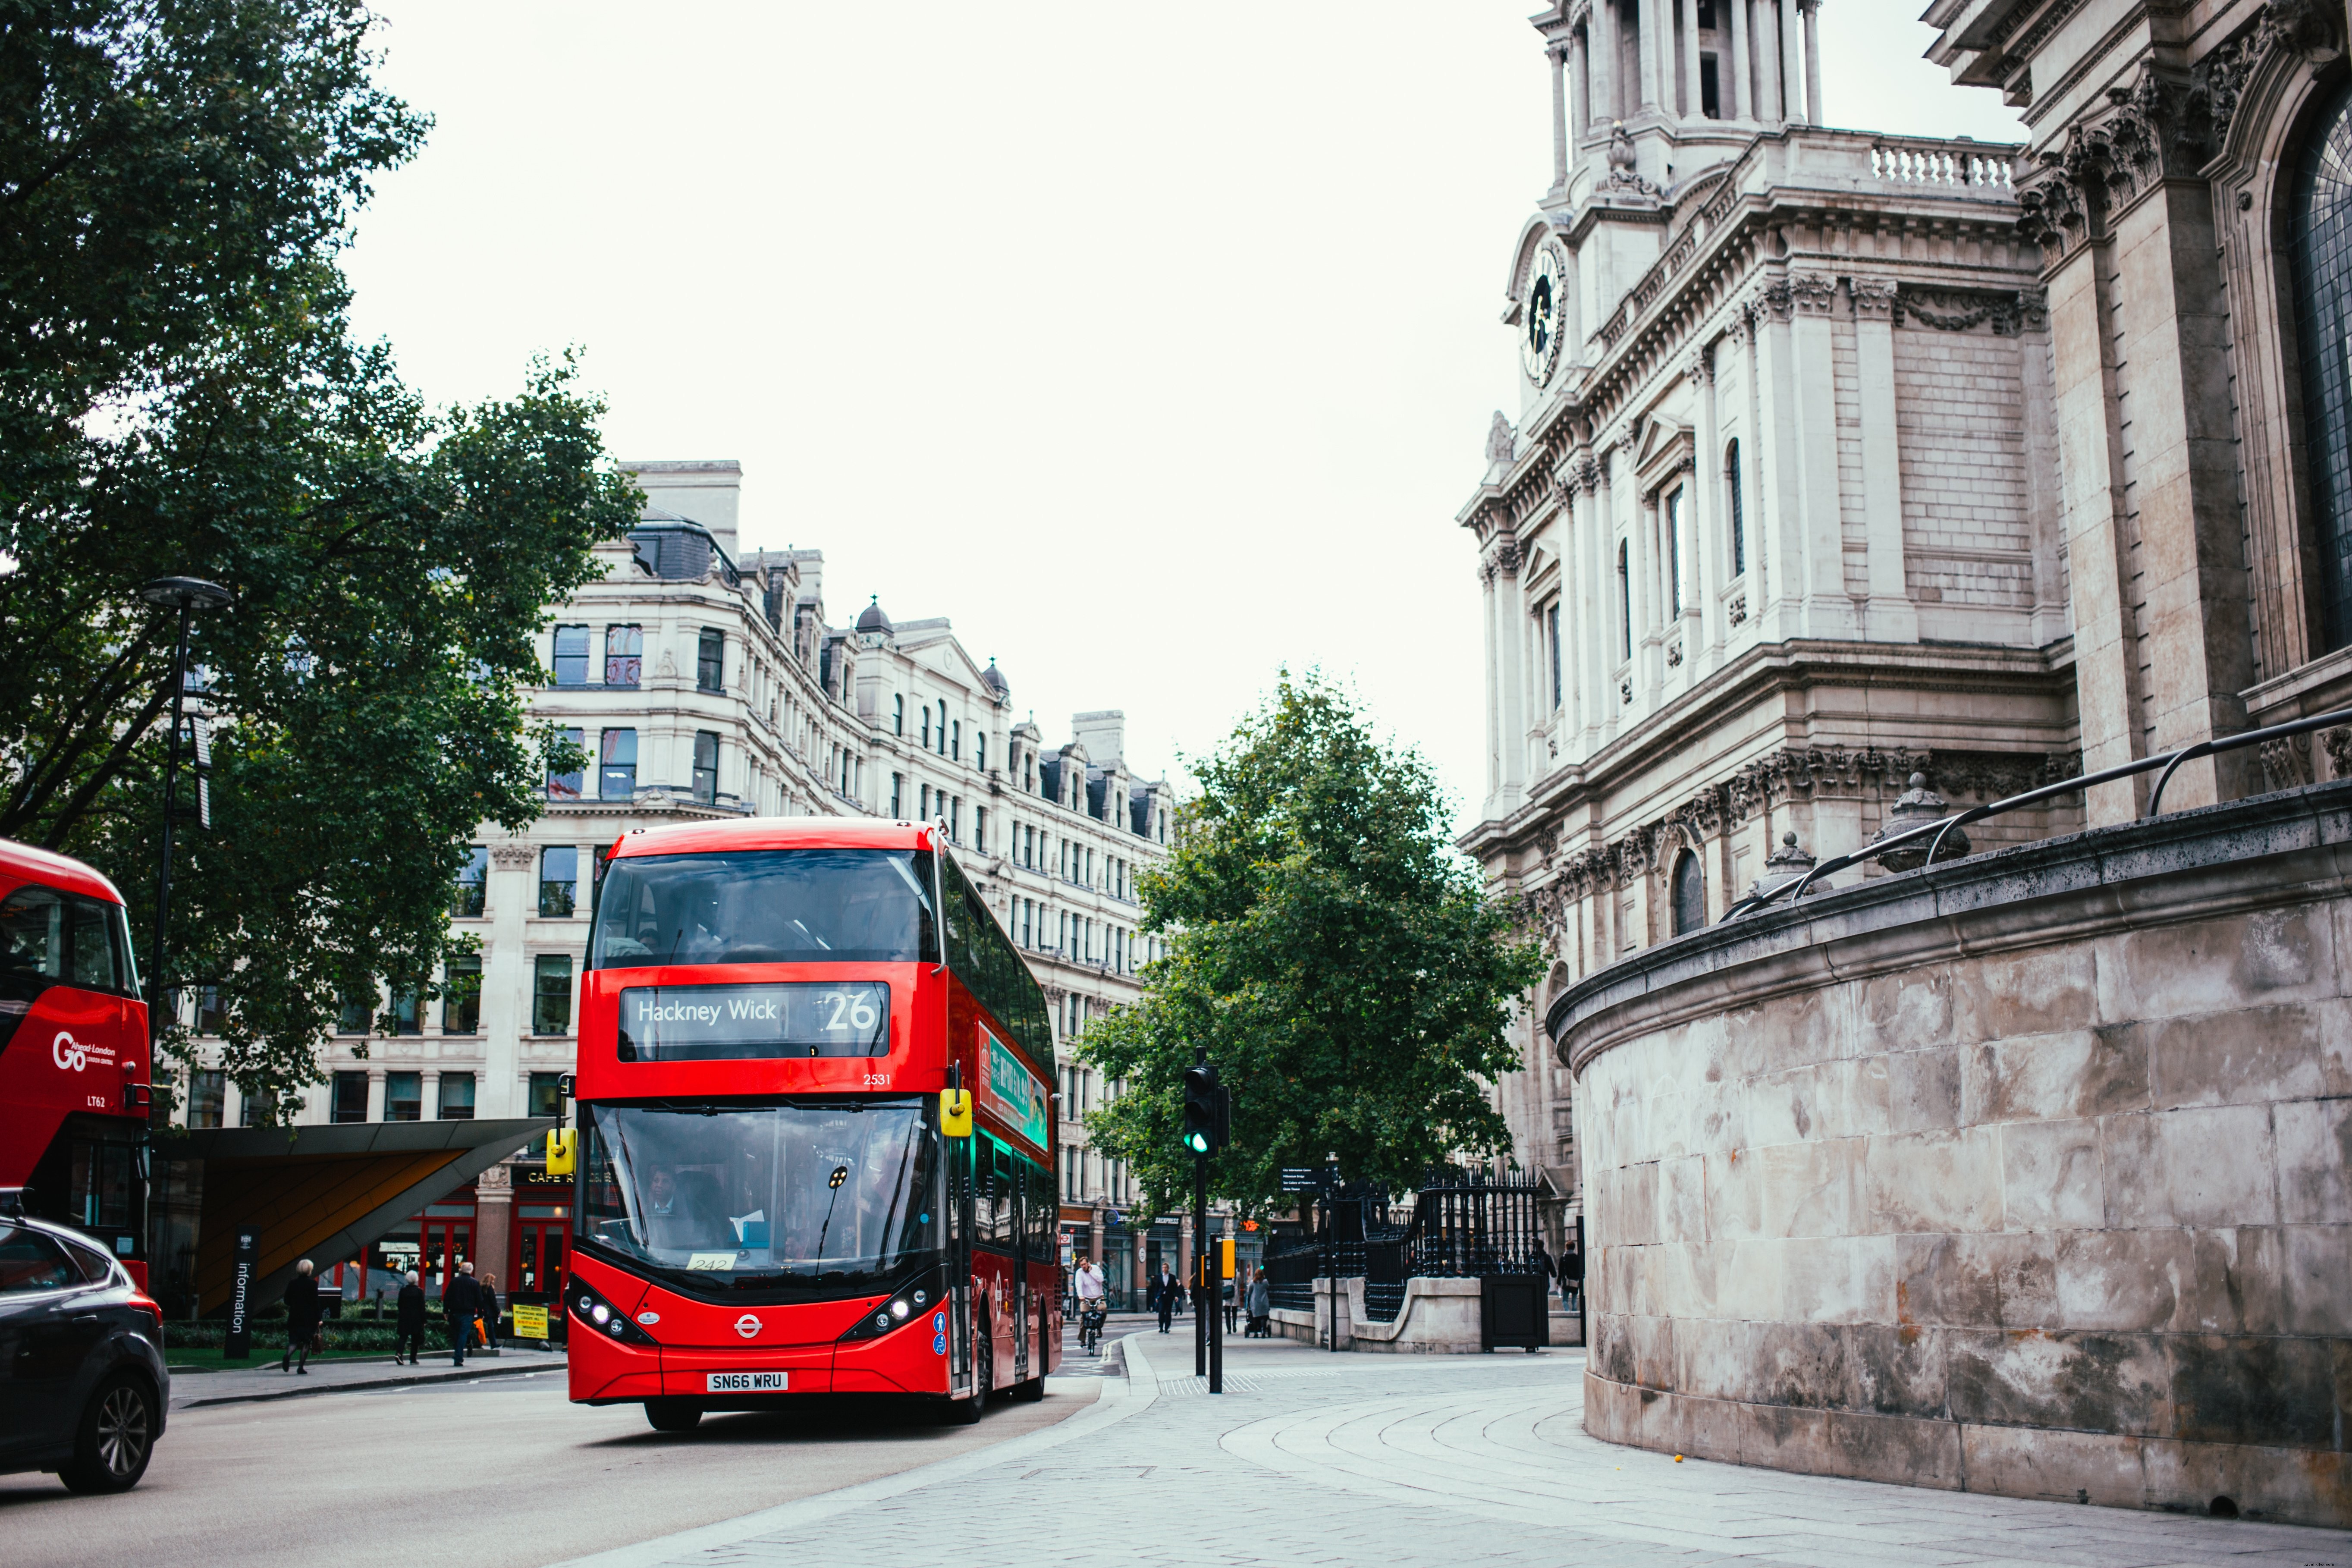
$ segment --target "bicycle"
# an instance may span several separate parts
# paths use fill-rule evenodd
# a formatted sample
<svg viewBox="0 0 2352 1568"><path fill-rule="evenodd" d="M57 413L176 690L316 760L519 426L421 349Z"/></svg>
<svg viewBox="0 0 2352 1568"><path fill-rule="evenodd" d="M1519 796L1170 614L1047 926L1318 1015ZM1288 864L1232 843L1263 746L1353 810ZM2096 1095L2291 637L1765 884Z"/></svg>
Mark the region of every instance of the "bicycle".
<svg viewBox="0 0 2352 1568"><path fill-rule="evenodd" d="M1080 1316L1080 1342L1083 1352L1090 1355L1097 1353L1107 1313L1099 1305L1087 1307Z"/></svg>

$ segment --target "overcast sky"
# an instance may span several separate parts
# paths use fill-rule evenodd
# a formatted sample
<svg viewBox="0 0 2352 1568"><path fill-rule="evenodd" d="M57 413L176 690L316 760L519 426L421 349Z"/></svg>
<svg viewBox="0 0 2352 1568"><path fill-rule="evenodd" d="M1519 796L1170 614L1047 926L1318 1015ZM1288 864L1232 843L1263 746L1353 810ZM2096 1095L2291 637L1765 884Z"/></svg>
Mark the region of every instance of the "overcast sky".
<svg viewBox="0 0 2352 1568"><path fill-rule="evenodd" d="M744 467L743 545L821 547L829 616L844 625L874 593L896 618L943 616L1057 742L1076 710L1124 709L1129 764L1149 775L1212 749L1286 664L1343 677L1391 733L1426 752L1468 818L1483 793L1480 618L1472 541L1451 520L1478 479L1491 412L1515 408L1512 333L1497 321L1510 243L1550 176L1549 82L1528 0L1395 4L626 5L380 1L385 83L438 121L422 157L381 182L348 259L362 332L392 340L409 381L439 403L511 394L534 352L582 347L587 384L609 398L608 448L623 458L739 458ZM1954 89L1927 62L1919 0L1825 0L1821 17L1829 121L1904 133L2022 139L1994 93Z"/></svg>

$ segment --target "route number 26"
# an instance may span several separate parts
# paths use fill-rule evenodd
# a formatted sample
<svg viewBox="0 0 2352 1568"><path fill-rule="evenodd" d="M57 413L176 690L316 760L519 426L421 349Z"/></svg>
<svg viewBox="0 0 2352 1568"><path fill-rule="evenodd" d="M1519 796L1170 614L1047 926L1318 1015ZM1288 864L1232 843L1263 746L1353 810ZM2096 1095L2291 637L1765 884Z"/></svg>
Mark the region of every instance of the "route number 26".
<svg viewBox="0 0 2352 1568"><path fill-rule="evenodd" d="M823 1026L828 1032L849 1030L863 1032L871 1030L877 1021L877 1013L866 995L840 993L828 993L820 1000L820 1006L830 1004L832 1010Z"/></svg>

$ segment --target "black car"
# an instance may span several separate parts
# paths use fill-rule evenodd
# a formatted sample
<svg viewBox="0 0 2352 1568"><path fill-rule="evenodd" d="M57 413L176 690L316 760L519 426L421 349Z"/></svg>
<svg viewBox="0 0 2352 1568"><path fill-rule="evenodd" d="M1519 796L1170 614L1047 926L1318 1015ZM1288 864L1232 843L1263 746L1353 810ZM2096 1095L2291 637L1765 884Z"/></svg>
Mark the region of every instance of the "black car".
<svg viewBox="0 0 2352 1568"><path fill-rule="evenodd" d="M119 1492L140 1480L164 1426L169 1390L160 1307L138 1289L119 1262L92 1239L60 1225L0 1214L0 1471L52 1470L71 1489L82 1492Z"/></svg>

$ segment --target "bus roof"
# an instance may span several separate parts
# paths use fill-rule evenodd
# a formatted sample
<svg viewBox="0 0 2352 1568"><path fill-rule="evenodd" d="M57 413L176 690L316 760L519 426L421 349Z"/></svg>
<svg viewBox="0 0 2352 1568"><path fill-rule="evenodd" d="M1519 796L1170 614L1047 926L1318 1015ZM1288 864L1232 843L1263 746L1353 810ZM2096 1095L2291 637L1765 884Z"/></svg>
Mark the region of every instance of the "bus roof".
<svg viewBox="0 0 2352 1568"><path fill-rule="evenodd" d="M613 851L613 858L739 850L806 848L927 849L932 847L932 825L901 821L821 816L767 816L631 829L621 837Z"/></svg>
<svg viewBox="0 0 2352 1568"><path fill-rule="evenodd" d="M15 840L0 839L0 884L29 880L121 906L125 900L110 879L80 860Z"/></svg>

